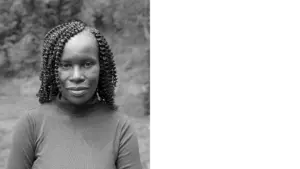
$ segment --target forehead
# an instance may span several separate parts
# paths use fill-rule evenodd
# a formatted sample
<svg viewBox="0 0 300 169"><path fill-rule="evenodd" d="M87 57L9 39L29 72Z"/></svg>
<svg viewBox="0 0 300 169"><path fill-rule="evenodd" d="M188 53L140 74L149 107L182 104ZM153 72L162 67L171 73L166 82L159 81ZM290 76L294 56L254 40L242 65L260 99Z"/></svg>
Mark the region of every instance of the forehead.
<svg viewBox="0 0 300 169"><path fill-rule="evenodd" d="M98 47L97 42L94 36L94 35L87 31L84 31L76 35L69 39L67 43L65 45L62 56L62 59L71 59L77 57L83 57L87 56L92 57L97 57L98 53Z"/></svg>

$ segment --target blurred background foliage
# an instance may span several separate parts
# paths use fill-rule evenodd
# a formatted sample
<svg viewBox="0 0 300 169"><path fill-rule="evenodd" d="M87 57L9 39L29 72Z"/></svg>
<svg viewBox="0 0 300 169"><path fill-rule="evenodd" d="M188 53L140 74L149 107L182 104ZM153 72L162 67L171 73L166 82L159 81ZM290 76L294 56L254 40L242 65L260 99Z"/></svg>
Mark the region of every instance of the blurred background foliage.
<svg viewBox="0 0 300 169"><path fill-rule="evenodd" d="M150 0L0 0L0 7L0 85L9 80L16 82L20 89L18 94L25 95L33 95L38 91L39 83L38 78L41 62L41 49L44 35L50 29L60 23L73 19L79 19L100 30L104 35L110 44L115 57L118 71L119 83L116 92L117 96L116 100L123 110L129 113L131 112L146 114L150 114L149 108L150 100L150 19ZM10 88L1 87L0 95L12 95L14 91ZM27 79L23 81L19 79Z"/></svg>

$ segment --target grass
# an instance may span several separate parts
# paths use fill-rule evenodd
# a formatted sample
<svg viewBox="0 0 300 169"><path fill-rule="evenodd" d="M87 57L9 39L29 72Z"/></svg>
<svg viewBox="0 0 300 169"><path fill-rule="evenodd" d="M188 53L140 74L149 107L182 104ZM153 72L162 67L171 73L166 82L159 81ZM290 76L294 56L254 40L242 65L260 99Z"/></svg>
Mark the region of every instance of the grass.
<svg viewBox="0 0 300 169"><path fill-rule="evenodd" d="M136 128L139 143L141 159L144 169L148 169L150 162L150 117L145 115L145 108L143 102L143 98L145 94L145 87L149 81L149 68L145 54L147 49L147 45L133 46L117 44L113 46L113 51L115 57L118 73L119 82L116 91L116 101L122 111L130 116ZM0 79L0 169L4 169L6 159L8 158L11 142L11 137L12 129L18 119L26 109L29 109L38 106L38 103L35 95L38 90L40 83L37 75L27 78L15 78L7 80Z"/></svg>

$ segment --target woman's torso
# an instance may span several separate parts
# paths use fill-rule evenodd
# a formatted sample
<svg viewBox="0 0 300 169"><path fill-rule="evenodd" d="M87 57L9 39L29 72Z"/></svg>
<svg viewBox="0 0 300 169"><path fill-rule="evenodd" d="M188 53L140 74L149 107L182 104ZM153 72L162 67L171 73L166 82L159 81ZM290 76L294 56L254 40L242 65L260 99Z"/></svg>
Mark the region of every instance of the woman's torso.
<svg viewBox="0 0 300 169"><path fill-rule="evenodd" d="M107 112L99 110L96 110L90 113L86 116L73 116L63 110L52 104L43 107L35 111L32 116L36 123L35 132L35 160L32 169L110 169L114 169L117 156L120 134L122 123L122 118L114 112Z"/></svg>

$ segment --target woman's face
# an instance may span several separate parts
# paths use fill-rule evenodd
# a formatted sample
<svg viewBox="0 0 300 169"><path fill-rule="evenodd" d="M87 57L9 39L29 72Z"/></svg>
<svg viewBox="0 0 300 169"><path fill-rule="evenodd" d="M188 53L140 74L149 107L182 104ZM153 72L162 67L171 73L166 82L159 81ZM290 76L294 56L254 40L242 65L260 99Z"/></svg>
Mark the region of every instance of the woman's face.
<svg viewBox="0 0 300 169"><path fill-rule="evenodd" d="M96 91L98 83L99 77L100 65L99 67L98 51L97 42L94 36L90 32L84 31L71 38L65 45L61 59L60 65L58 69L59 73L59 77L61 85L61 90L62 96L71 103L76 105L80 105L85 103L91 99Z"/></svg>

